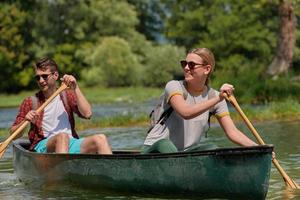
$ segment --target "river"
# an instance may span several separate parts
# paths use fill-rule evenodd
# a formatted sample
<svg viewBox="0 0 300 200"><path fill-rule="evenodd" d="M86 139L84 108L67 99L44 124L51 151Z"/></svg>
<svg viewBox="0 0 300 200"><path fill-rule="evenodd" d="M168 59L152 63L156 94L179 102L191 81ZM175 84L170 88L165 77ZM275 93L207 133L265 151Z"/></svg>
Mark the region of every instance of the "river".
<svg viewBox="0 0 300 200"><path fill-rule="evenodd" d="M145 196L120 196L113 193L105 193L100 190L88 190L69 185L42 185L38 187L24 184L17 179L14 173L12 162L12 153L10 147L6 152L4 156L0 161L0 199L73 199L77 200L82 199L146 199L150 200L159 198L152 198L145 194ZM276 156L283 168L288 174L292 178L300 185L300 147L299 143L300 135L300 125L299 121L291 121L285 122L271 121L255 124L257 130L261 135L265 142L269 144L274 144L275 148ZM133 127L129 128L111 128L86 130L80 133L81 136L93 134L101 132L106 134L113 149L137 149L141 147L146 131L146 127ZM300 199L300 192L296 190L287 189L281 176L278 172L276 168L272 166L268 193L266 199L274 200L289 199ZM227 139L219 125L213 124L208 134L208 138L204 138L204 142L214 143L221 147L235 146ZM0 109L0 127L4 128L9 126L14 118L17 111L16 109ZM109 115L114 113L131 112L123 106L108 106L103 110L95 110L100 113L105 112ZM254 139L245 125L241 123L237 126L250 137Z"/></svg>

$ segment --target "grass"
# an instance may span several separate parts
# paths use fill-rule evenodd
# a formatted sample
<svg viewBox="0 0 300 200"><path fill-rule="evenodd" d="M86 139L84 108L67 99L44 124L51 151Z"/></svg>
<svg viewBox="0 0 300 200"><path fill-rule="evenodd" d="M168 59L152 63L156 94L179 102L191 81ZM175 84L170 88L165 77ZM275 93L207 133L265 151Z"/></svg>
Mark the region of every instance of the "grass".
<svg viewBox="0 0 300 200"><path fill-rule="evenodd" d="M18 107L21 103L25 97L30 96L31 96L36 92L32 91L25 91L18 94L0 94L0 108L11 107Z"/></svg>
<svg viewBox="0 0 300 200"><path fill-rule="evenodd" d="M89 102L93 104L102 104L123 103L134 103L143 102L150 99L157 98L163 91L163 89L157 88L133 87L126 87L122 88L81 88L81 90L85 95ZM37 91L25 91L18 94L12 95L0 94L0 108L11 107L18 107L25 97L34 95Z"/></svg>
<svg viewBox="0 0 300 200"><path fill-rule="evenodd" d="M284 121L285 120L300 120L300 104L298 101L291 99L286 99L286 100L279 102L272 102L267 105L259 107L253 109L252 107L247 107L244 109L242 105L240 105L247 117L252 121L259 121L278 120ZM233 119L238 120L240 119L238 112L234 112L232 116Z"/></svg>

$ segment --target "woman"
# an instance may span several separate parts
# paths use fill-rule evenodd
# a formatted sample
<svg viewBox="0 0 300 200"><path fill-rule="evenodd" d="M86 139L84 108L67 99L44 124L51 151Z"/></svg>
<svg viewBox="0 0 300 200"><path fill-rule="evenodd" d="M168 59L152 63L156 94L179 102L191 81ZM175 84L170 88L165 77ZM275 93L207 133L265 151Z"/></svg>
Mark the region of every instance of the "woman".
<svg viewBox="0 0 300 200"><path fill-rule="evenodd" d="M163 107L166 109L171 106L173 110L164 123L156 125L148 134L145 141L142 149L142 153L158 152L163 153L167 153L179 151L184 151L192 149L199 143L201 137L207 128L210 110L217 117L218 121L228 137L234 143L244 146L252 146L257 144L251 140L236 128L229 114L226 102L223 97L223 93L230 95L233 93L234 87L229 84L223 84L220 89L220 92L208 87L209 79L215 67L215 61L213 53L208 48L198 48L192 50L187 54L186 59L180 62L183 69L185 80L183 81L178 81L172 80L166 84Z"/></svg>

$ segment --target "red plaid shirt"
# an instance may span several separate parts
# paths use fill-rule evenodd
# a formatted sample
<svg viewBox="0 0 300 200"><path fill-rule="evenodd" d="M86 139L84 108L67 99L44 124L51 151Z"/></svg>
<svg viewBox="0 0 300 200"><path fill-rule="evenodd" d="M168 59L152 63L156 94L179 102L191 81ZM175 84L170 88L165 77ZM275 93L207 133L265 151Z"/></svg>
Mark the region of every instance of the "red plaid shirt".
<svg viewBox="0 0 300 200"><path fill-rule="evenodd" d="M81 114L78 109L76 97L73 91L71 90L67 90L65 91L66 95L66 99L68 103L64 102L63 100L63 104L68 114L68 118L71 126L72 134L73 138L78 138L78 136L75 130L75 122L73 113L76 113L79 117L84 118ZM40 141L45 138L43 133L42 126L44 111L42 111L37 119L34 123L31 123L30 129L28 133L28 136L31 143L30 150L33 150L36 144ZM19 112L13 124L13 126L18 125L24 121L26 115L29 111L33 109L32 106L32 101L31 97L26 97L28 98L25 98L21 105L19 109ZM45 101L46 100L42 92L41 91L35 94L38 100L38 107L42 105ZM62 92L60 95L61 99L63 99Z"/></svg>

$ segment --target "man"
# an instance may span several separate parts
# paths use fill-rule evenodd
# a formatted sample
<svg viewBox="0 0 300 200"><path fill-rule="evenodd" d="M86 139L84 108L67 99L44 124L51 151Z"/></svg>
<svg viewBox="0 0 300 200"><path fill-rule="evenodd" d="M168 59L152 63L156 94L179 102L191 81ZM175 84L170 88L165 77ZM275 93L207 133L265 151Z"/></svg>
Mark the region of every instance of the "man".
<svg viewBox="0 0 300 200"><path fill-rule="evenodd" d="M59 74L57 65L54 60L47 58L41 58L35 65L35 78L40 89L40 91L34 96L26 98L22 103L18 114L14 123L11 128L11 133L13 133L21 124L25 119L31 122L31 126L28 135L31 143L30 150L42 153L50 152L61 153L87 153L108 154L112 154L112 152L106 137L104 134L99 134L79 139L79 138L75 130L75 122L73 113L76 113L79 117L88 119L91 118L92 114L91 106L82 93L75 78L71 75L64 75L60 80L69 86L70 90L63 91L60 95L56 96L45 108L39 115L35 110L51 96L57 89L56 83L59 78ZM22 133L17 137L21 137Z"/></svg>

